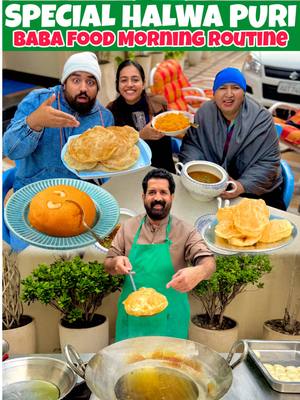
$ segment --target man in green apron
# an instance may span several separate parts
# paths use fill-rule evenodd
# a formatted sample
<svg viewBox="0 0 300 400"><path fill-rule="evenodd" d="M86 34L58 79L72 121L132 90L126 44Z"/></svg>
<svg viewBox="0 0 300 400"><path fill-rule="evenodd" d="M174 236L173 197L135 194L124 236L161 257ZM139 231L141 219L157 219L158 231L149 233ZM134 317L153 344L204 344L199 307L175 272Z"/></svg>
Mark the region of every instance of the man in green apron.
<svg viewBox="0 0 300 400"><path fill-rule="evenodd" d="M190 310L187 292L194 288L201 280L208 279L215 270L215 262L211 252L207 248L198 232L183 221L170 214L175 188L175 183L171 174L162 169L153 169L145 177L143 181L143 198L146 214L129 219L123 224L115 237L104 264L108 272L112 274L125 274L125 280L123 289L118 302L118 313L116 327L116 341L139 336L165 336L183 338L187 338L190 315ZM122 303L133 290L128 274L131 270L135 272L134 278L137 288L146 287L153 288L167 297L168 305L166 309L160 313L150 317L135 317L127 314Z"/></svg>

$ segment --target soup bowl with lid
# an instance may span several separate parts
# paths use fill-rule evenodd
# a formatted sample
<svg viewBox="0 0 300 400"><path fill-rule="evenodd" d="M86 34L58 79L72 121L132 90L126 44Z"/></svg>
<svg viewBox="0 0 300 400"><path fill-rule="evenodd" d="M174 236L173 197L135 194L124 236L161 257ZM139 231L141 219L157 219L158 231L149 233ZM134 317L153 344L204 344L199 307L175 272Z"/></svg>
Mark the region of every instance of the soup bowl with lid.
<svg viewBox="0 0 300 400"><path fill-rule="evenodd" d="M226 192L230 193L235 191L237 187L236 183L230 180L228 175L224 168L212 162L199 160L196 161L191 161L184 164L180 162L176 163L175 167L177 174L181 176L181 181L183 185L194 199L204 202L209 201L218 196L225 191L229 184L233 187ZM196 175L202 175L200 177Z"/></svg>

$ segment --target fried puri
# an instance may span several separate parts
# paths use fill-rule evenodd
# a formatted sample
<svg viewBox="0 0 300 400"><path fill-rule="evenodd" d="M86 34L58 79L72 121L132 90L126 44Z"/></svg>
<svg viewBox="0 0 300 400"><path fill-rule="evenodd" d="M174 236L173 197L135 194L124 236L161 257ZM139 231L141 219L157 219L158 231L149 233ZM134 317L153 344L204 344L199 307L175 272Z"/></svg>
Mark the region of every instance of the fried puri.
<svg viewBox="0 0 300 400"><path fill-rule="evenodd" d="M117 149L117 138L114 132L110 130L100 126L96 126L86 131L78 137L70 141L68 148L70 155L76 160L80 162L97 162L100 160L106 160L110 158L114 153Z"/></svg>
<svg viewBox="0 0 300 400"><path fill-rule="evenodd" d="M131 293L123 302L125 309L126 313L133 316L149 316L154 315L162 311L167 307L168 303L167 298L163 295L154 290L156 289L143 287L138 290Z"/></svg>
<svg viewBox="0 0 300 400"><path fill-rule="evenodd" d="M85 170L116 171L128 169L138 160L140 153L139 148L135 145L139 139L139 134L136 130L129 126L125 126L121 127L113 126L106 128L97 126L88 130L78 137L70 141L64 157L65 162L72 168L79 170Z"/></svg>
<svg viewBox="0 0 300 400"><path fill-rule="evenodd" d="M89 226L93 226L96 218L96 208L91 198L84 192L72 186L66 185L56 185L43 190L35 195L30 202L28 218L30 224L39 231L48 235L58 237L66 237L78 235L86 231L82 224L82 218L80 209L77 205L67 201L69 200L74 201L80 205L84 211L85 216L85 220Z"/></svg>
<svg viewBox="0 0 300 400"><path fill-rule="evenodd" d="M216 243L221 243L228 244L239 247L247 247L255 245L260 247L262 243L272 243L289 237L292 233L293 226L288 220L282 219L269 220L269 210L264 201L262 200L244 198L238 205L219 209L217 213L217 217L218 223L215 227Z"/></svg>
<svg viewBox="0 0 300 400"><path fill-rule="evenodd" d="M78 161L71 156L68 149L67 150L64 156L64 160L69 166L70 167L79 171L82 170L90 170L96 167L97 166L97 162L82 162Z"/></svg>

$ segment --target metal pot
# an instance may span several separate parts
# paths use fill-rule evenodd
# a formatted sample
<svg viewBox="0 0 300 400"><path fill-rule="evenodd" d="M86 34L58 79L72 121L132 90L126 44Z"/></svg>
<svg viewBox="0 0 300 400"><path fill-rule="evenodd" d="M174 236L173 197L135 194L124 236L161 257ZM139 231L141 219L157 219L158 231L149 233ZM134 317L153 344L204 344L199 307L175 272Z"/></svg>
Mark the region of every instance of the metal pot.
<svg viewBox="0 0 300 400"><path fill-rule="evenodd" d="M73 388L76 384L77 378L71 368L63 361L48 357L29 356L31 357L25 357L12 359L5 361L2 365L2 376L3 400L18 399L27 400L25 399L35 400L56 399L56 400L64 398Z"/></svg>
<svg viewBox="0 0 300 400"><path fill-rule="evenodd" d="M163 398L172 399L184 398L185 399L198 400L208 398L212 400L220 399L229 389L232 383L232 369L245 359L247 352L247 344L243 341L239 341L234 344L226 360L216 352L201 344L187 340L167 337L139 337L118 342L103 349L91 358L86 366L76 351L71 345L65 345L64 354L70 367L81 377L85 380L90 390L101 400L123 400L127 398L143 400L154 399L153 394L145 393L153 386L153 382L159 382L159 388L155 390L156 400ZM171 384L166 397L160 397L161 387L165 386L166 379L162 386L161 382L168 374ZM239 345L243 345L243 351L238 360L230 364L235 351ZM140 375L135 382L140 386L140 382L143 382L142 394L138 395L140 388L130 388L133 384L132 377ZM147 384L147 375L141 376L145 371L150 378ZM178 387L174 382L178 380ZM156 376L152 378L155 371Z"/></svg>

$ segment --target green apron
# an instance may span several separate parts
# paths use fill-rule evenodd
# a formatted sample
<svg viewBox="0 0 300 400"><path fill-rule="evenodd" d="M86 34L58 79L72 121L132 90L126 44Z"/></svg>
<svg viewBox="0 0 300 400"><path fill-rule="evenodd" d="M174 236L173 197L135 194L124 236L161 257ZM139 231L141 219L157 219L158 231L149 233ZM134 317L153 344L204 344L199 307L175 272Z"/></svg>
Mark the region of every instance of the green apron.
<svg viewBox="0 0 300 400"><path fill-rule="evenodd" d="M144 216L135 235L132 247L129 254L129 259L135 273L134 278L137 288L146 287L153 288L168 298L168 305L164 311L153 316L143 317L130 316L126 312L122 303L133 290L128 274L126 274L122 292L119 299L118 306L118 313L116 325L116 341L141 336L166 336L186 339L188 335L188 329L190 318L190 308L187 293L182 293L177 291L172 288L167 289L166 284L171 280L174 273L175 273L170 253L170 247L171 243L169 236L171 225L171 218L170 216L166 230L166 238L165 243L159 244L137 244L142 226L145 221Z"/></svg>

